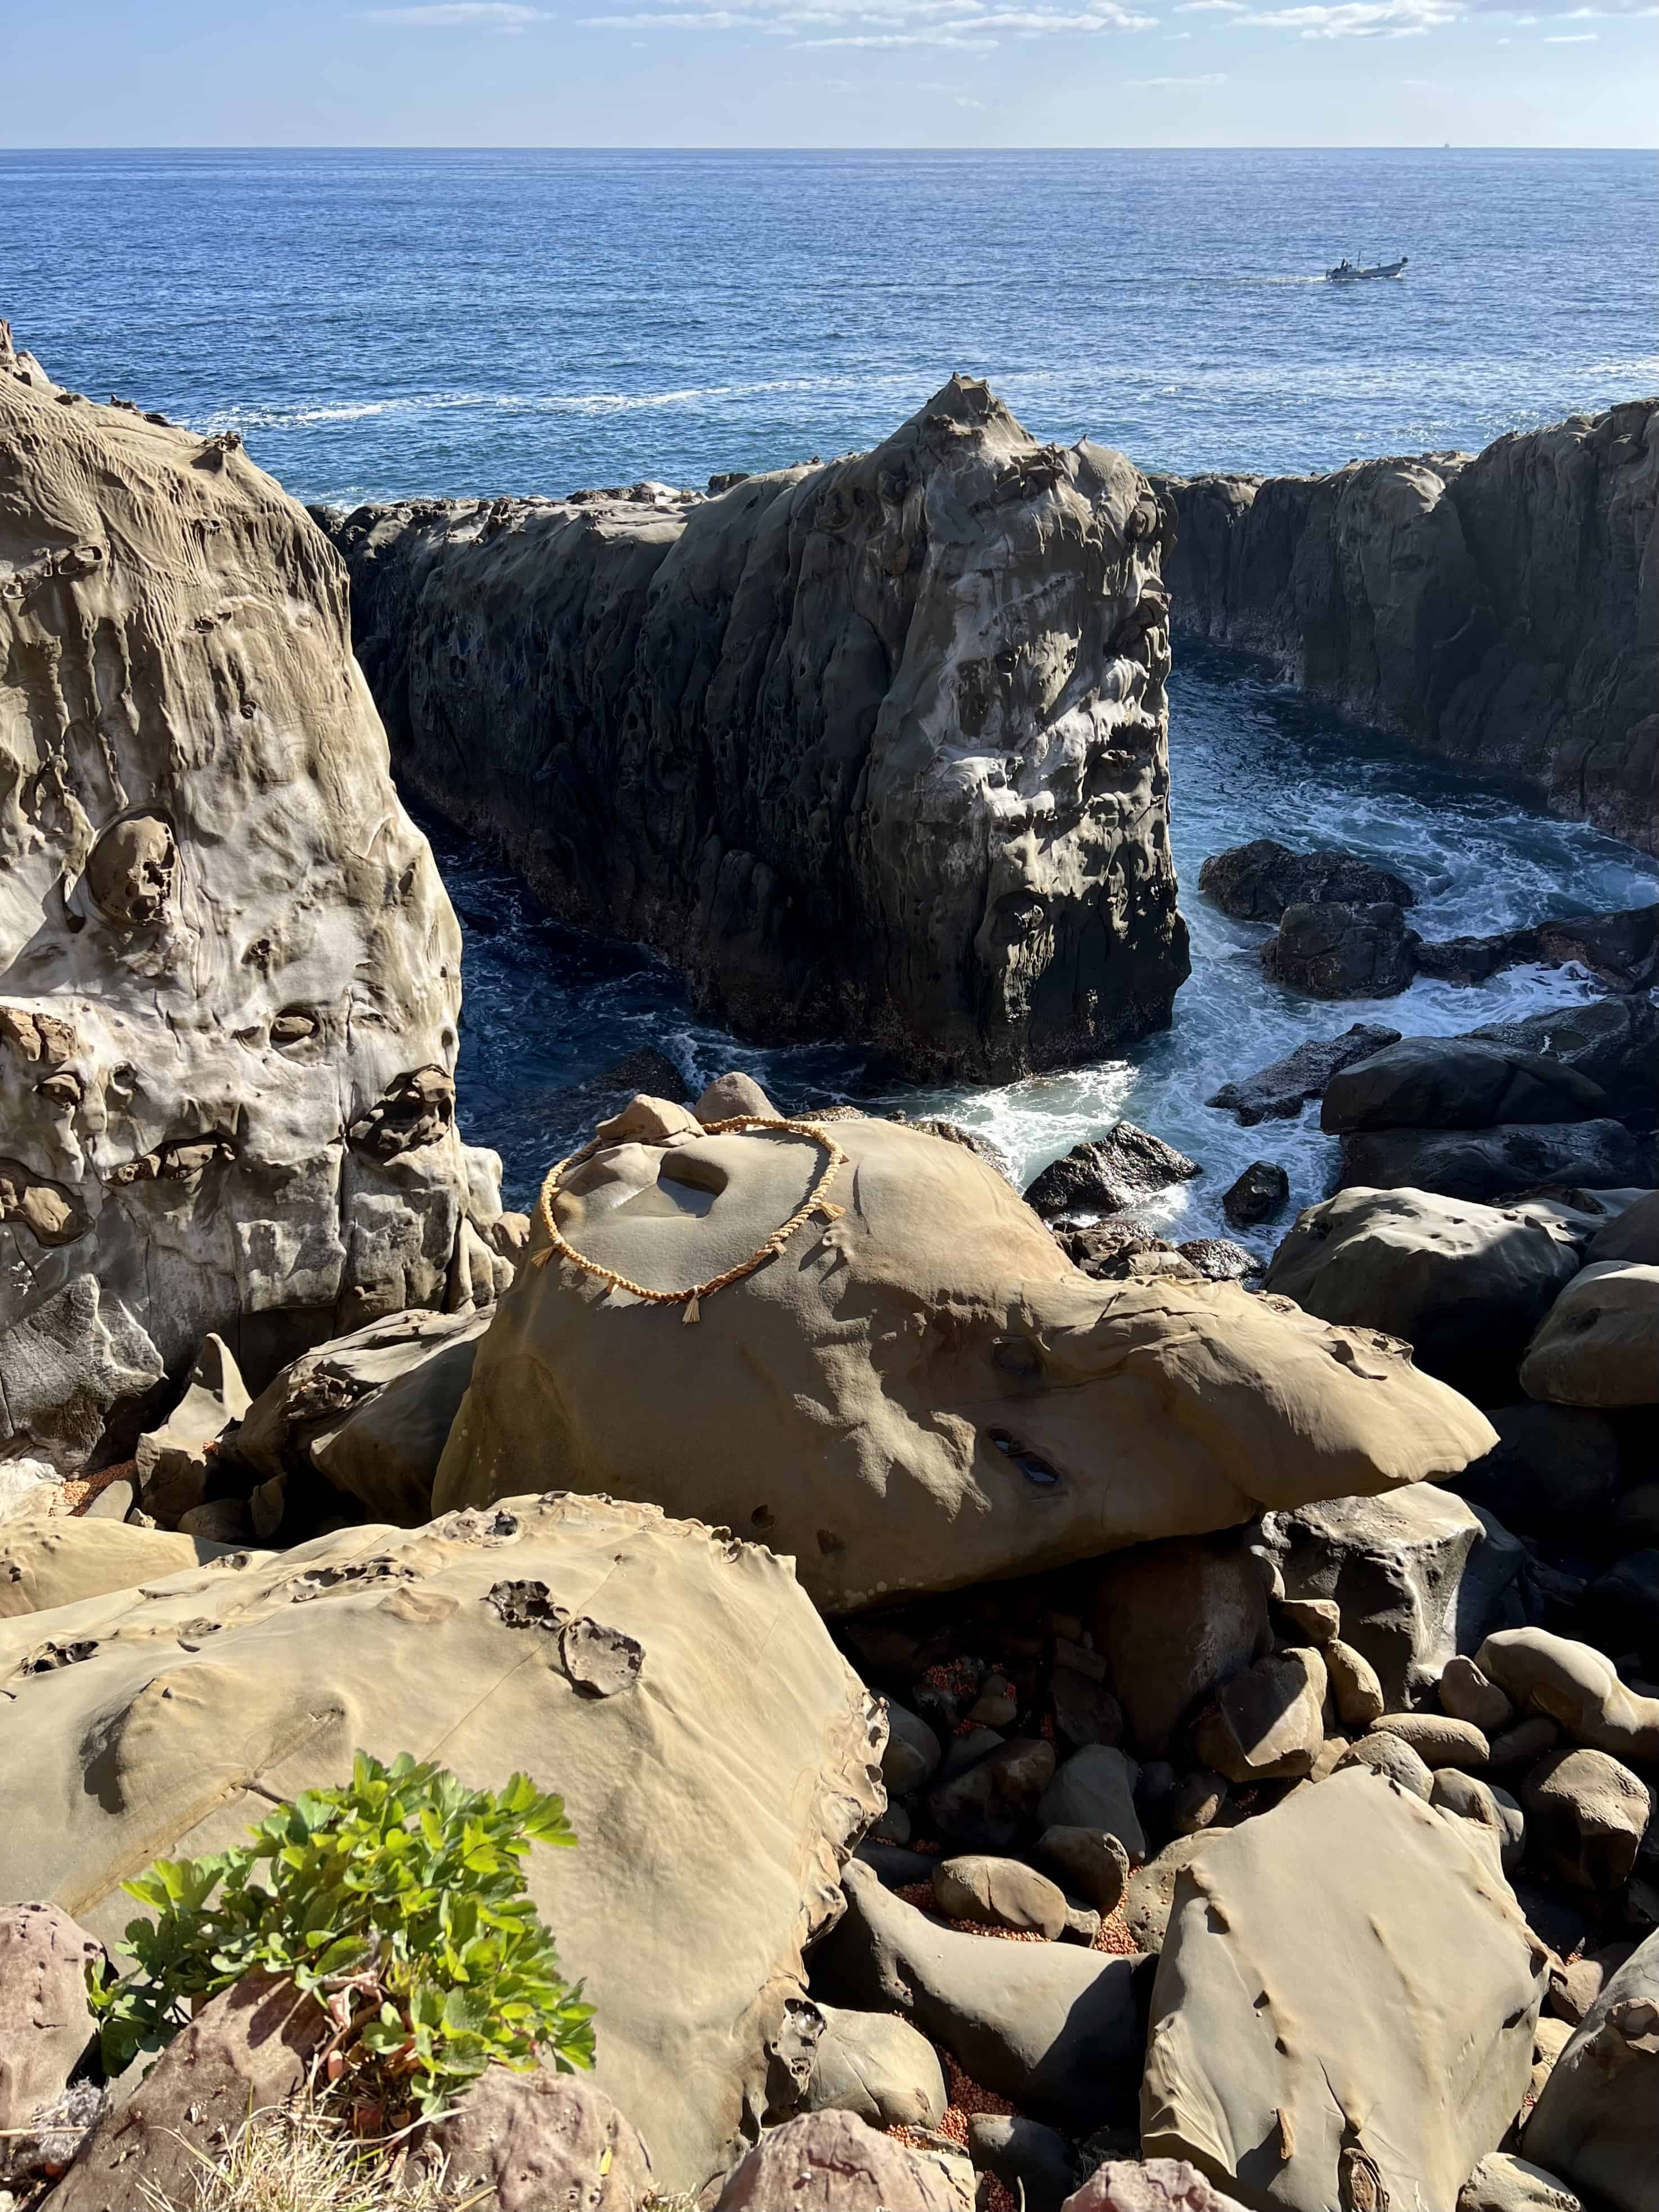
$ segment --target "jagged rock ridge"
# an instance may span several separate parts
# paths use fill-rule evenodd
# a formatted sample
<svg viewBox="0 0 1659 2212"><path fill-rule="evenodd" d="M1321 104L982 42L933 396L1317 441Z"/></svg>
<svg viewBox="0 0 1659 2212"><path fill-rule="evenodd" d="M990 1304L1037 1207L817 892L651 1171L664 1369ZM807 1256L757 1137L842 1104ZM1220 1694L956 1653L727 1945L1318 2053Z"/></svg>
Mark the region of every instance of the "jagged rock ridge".
<svg viewBox="0 0 1659 2212"><path fill-rule="evenodd" d="M57 388L0 325L0 1457L33 1452L73 1468L165 1373L181 1374L209 1330L224 1334L256 1378L341 1327L413 1304L487 1302L500 1264L483 1240L500 1210L495 1156L464 1148L453 1126L460 934L428 847L397 801L377 715L349 652L345 578L323 536L229 437L203 437Z"/></svg>
<svg viewBox="0 0 1659 2212"><path fill-rule="evenodd" d="M1188 962L1167 835L1165 509L1134 467L1103 447L1039 446L981 383L959 378L872 452L747 479L708 501L652 487L568 501L414 501L322 518L351 569L357 651L390 729L399 778L466 828L493 839L558 915L654 945L686 972L701 1011L767 1041L841 1033L890 1053L910 1072L994 1079L1084 1059L1164 1024Z"/></svg>
<svg viewBox="0 0 1659 2212"><path fill-rule="evenodd" d="M1152 479L1178 513L1177 544L1165 566L1176 629L1273 656L1311 694L1456 761L1513 773L1534 784L1555 812L1585 819L1651 852L1659 848L1655 769L1659 757L1659 534L1654 528L1659 480L1659 404L1649 398L1497 441L1475 458L1451 453L1356 462L1328 476L1269 478L1223 474Z"/></svg>

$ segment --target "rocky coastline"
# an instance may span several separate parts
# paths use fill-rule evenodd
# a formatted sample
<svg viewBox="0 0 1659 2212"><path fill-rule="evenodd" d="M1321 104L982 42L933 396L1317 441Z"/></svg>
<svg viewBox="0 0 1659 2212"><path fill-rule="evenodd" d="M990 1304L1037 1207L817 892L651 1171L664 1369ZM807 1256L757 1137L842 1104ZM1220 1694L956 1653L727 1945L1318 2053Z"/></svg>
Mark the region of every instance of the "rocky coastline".
<svg viewBox="0 0 1659 2212"><path fill-rule="evenodd" d="M955 377L909 422L870 453L681 494L652 484L562 501L422 501L319 515L351 574L355 640L406 787L501 850L561 918L653 945L687 975L696 1007L746 1038L846 1036L874 1048L907 1075L992 1081L1093 1057L1164 1025L1188 965L1168 844L1166 510L1124 457L1093 445L1040 446L981 383Z"/></svg>
<svg viewBox="0 0 1659 2212"><path fill-rule="evenodd" d="M1223 1085L1210 1107L1250 1127L1316 1118L1343 1152L1331 1194L1290 1218L1285 1170L1259 1159L1224 1194L1225 1220L1276 1249L1152 1234L1146 1206L1205 1170L1155 1131L1111 1121L1020 1191L992 1148L944 1120L779 1106L742 1068L682 1099L638 1061L595 1080L592 1132L524 1215L501 1210L498 1163L457 1130L458 924L392 775L494 830L586 918L659 930L727 1018L839 1027L928 1067L1046 1066L1166 1019L1185 957L1165 823L1167 503L1118 455L1038 447L966 380L872 454L689 498L398 507L335 520L392 747L349 647L345 571L325 535L235 444L62 391L4 335L0 362L0 2212L232 2212L251 2203L408 2212L1653 2212L1659 2163L1659 1034L1651 909L1437 946L1406 927L1412 887L1355 856L1253 842L1210 857L1199 895L1273 930L1261 954L1285 988L1343 1005L1332 1035ZM1356 1018L1407 956L1473 986L1516 958L1574 963L1583 1000L1441 1038Z"/></svg>
<svg viewBox="0 0 1659 2212"><path fill-rule="evenodd" d="M1654 518L1659 467L1659 404L1649 399L1498 440L1480 453L1358 461L1328 475L1291 478L1218 474L1153 479L1176 511L1176 544L1164 569L1175 631L1267 657L1312 696L1449 760L1515 775L1558 812L1586 820L1650 854L1659 850L1659 588Z"/></svg>

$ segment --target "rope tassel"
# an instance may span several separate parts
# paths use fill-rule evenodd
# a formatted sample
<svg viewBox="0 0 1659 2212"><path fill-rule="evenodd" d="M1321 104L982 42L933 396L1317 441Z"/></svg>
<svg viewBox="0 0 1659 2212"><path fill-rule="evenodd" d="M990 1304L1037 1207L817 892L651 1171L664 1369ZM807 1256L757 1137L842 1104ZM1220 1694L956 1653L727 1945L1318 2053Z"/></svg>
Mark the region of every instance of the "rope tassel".
<svg viewBox="0 0 1659 2212"><path fill-rule="evenodd" d="M698 1293L694 1291L685 1304L683 1315L683 1325L696 1324L700 1319L700 1301Z"/></svg>

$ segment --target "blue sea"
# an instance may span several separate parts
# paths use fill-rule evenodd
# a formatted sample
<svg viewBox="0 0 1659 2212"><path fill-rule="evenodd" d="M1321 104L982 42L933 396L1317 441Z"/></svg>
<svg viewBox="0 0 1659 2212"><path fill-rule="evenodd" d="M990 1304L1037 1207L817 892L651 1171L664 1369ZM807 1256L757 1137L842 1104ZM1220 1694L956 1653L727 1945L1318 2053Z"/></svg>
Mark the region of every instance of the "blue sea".
<svg viewBox="0 0 1659 2212"><path fill-rule="evenodd" d="M953 369L985 376L1038 436L1115 443L1146 466L1312 471L1365 454L1476 448L1498 434L1658 390L1659 208L1649 155L1443 149L1403 152L698 153L521 152L0 152L0 312L58 380L101 398L113 392L203 429L238 428L255 459L303 499L348 503L416 494L551 494L650 477L680 485L868 446L921 405ZM952 1113L994 1137L1023 1175L1122 1113L1182 1146L1207 1170L1152 1212L1176 1235L1214 1232L1220 1191L1252 1158L1281 1158L1301 1204L1321 1194L1333 1166L1331 1143L1300 1122L1243 1131L1202 1102L1221 1081L1361 1016L1443 1032L1585 994L1581 975L1517 969L1477 991L1424 982L1383 1006L1310 1006L1263 981L1254 954L1264 930L1227 921L1196 897L1202 857L1258 834L1365 853L1414 882L1423 933L1445 936L1652 897L1652 864L1583 826L1553 821L1503 784L1456 774L1312 708L1236 659L1182 649L1171 692L1172 827L1195 959L1171 1030L1118 1061L993 1091L902 1093L844 1047L766 1052L698 1024L660 963L550 924L489 855L430 825L467 934L460 1105L471 1136L501 1146L520 1199L570 1133L565 1088L641 1042L659 1045L695 1080L732 1064L757 1067L784 1104L847 1097ZM1329 286L1327 264L1408 254L1401 283Z"/></svg>

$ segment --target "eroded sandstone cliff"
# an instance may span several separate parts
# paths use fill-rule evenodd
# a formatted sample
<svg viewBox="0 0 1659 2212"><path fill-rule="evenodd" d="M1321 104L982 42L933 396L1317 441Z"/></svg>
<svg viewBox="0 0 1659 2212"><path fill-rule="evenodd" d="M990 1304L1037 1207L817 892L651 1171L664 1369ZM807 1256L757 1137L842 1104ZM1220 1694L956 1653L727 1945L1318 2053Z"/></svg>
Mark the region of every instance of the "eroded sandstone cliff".
<svg viewBox="0 0 1659 2212"><path fill-rule="evenodd" d="M1311 694L1448 757L1522 776L1559 813L1586 819L1650 851L1659 848L1655 769L1659 756L1659 404L1648 399L1497 441L1475 457L1440 454L1356 463L1326 477L1271 478L1224 475L1153 479L1177 511L1177 544L1165 566L1176 629L1274 657Z"/></svg>
<svg viewBox="0 0 1659 2212"><path fill-rule="evenodd" d="M58 389L0 323L0 1458L31 1450L71 1467L98 1443L111 1416L191 1361L205 1331L220 1331L257 1376L343 1326L408 1305L488 1300L499 1263L483 1239L500 1211L495 1156L464 1148L454 1128L453 1076L459 1001L459 932L427 845L398 805L374 705L349 652L345 579L324 537L229 437L208 439Z"/></svg>
<svg viewBox="0 0 1659 2212"><path fill-rule="evenodd" d="M891 1054L908 1071L996 1079L1087 1058L1165 1024L1188 962L1167 835L1167 607L1160 580L1168 512L1130 463L1103 447L1039 446L981 383L957 378L879 447L835 462L747 479L708 500L648 487L565 501L417 501L325 518L351 572L356 648L391 733L399 779L465 826L495 841L558 915L654 945L686 973L701 1010L768 1040L841 1033Z"/></svg>

